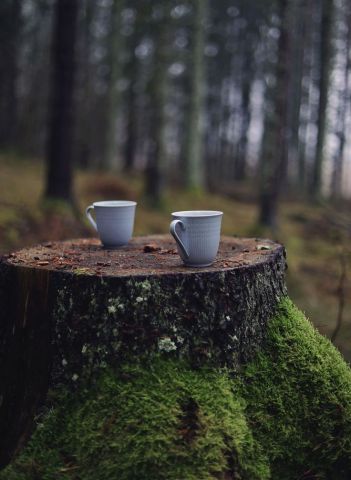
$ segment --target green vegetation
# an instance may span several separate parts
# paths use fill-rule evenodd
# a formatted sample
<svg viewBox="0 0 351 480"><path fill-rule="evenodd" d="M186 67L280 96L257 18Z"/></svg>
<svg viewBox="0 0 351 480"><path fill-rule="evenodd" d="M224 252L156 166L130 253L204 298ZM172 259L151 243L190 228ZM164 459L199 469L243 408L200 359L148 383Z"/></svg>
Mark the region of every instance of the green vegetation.
<svg viewBox="0 0 351 480"><path fill-rule="evenodd" d="M288 299L280 303L277 315L270 321L266 346L240 373L212 370L205 366L195 371L186 364L165 355L146 362L121 366L117 372L106 371L93 386L84 386L76 393L56 393L51 410L43 416L29 444L12 465L0 473L0 480L111 480L155 480L159 479L190 480L220 479L263 480L291 480L301 478L333 480L347 480L351 467L351 371L335 348L319 334Z"/></svg>
<svg viewBox="0 0 351 480"><path fill-rule="evenodd" d="M293 304L288 299L281 303L277 314L270 324L266 347L244 371L237 391L246 401L245 415L251 428L256 441L263 446L269 459L273 479L348 479L351 471L351 370L328 340L320 335Z"/></svg>
<svg viewBox="0 0 351 480"><path fill-rule="evenodd" d="M222 472L227 471L253 480L268 478L268 467L261 457L246 423L241 402L234 397L231 390L231 382L225 373L207 370L192 371L183 363L158 358L148 365L123 366L118 373L106 372L95 387L74 396L70 395L60 399L58 407L46 417L35 433L28 447L16 463L0 476L4 480L64 479L95 480L149 480L153 479L194 480L220 478Z"/></svg>

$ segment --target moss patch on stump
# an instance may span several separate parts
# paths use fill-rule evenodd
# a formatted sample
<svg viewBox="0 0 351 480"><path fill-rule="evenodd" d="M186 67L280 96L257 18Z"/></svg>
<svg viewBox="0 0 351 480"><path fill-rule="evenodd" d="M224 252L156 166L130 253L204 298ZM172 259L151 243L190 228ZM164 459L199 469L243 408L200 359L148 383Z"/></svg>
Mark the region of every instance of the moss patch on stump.
<svg viewBox="0 0 351 480"><path fill-rule="evenodd" d="M285 479L310 479L341 480L350 478L351 466L351 371L332 344L320 335L289 300L280 303L276 316L269 323L267 340L263 349L240 373L204 367L194 370L185 362L172 358L172 352L135 364L124 364L116 371L106 370L93 386L83 386L77 393L55 392L52 408L39 419L37 428L27 446L12 464L0 473L0 480L174 480L237 479L246 480Z"/></svg>

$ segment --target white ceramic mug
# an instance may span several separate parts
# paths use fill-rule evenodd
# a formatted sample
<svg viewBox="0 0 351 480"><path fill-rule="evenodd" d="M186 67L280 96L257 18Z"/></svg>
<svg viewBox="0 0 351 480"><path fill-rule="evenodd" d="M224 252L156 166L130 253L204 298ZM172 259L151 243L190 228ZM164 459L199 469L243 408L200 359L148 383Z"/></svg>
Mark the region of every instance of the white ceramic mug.
<svg viewBox="0 0 351 480"><path fill-rule="evenodd" d="M211 265L214 261L218 251L220 239L221 224L223 212L217 211L208 211L202 210L200 211L182 211L172 213L173 220L170 225L170 232L176 241L179 254L185 265L195 267L203 267Z"/></svg>
<svg viewBox="0 0 351 480"><path fill-rule="evenodd" d="M136 204L134 201L100 201L94 203L86 208L86 215L89 221L98 233L101 241L106 248L116 248L127 244L131 237L133 232ZM96 221L92 217L90 210L94 210Z"/></svg>

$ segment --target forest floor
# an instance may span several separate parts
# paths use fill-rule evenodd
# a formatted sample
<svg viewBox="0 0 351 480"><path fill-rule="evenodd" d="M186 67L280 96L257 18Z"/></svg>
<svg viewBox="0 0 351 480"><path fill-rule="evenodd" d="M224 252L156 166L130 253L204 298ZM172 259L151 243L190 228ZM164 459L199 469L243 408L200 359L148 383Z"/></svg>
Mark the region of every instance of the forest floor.
<svg viewBox="0 0 351 480"><path fill-rule="evenodd" d="M42 203L44 167L40 162L8 155L0 155L0 254L39 242L50 240L94 236L84 217L84 208L94 201L102 199L136 199L139 203L136 216L135 235L142 235L168 232L171 211L189 209L216 209L224 212L222 233L228 235L251 236L272 236L267 232L259 232L255 226L257 207L255 199L236 191L235 197L207 194L202 195L187 193L174 189L169 189L162 208L156 210L148 207L142 196L142 178L92 172L77 172L75 190L77 211L74 215L63 203ZM273 238L284 244L287 250L289 295L311 320L320 332L330 337L336 325L340 303L344 302L341 328L334 343L341 351L347 360L351 359L351 205L340 205L336 208L326 204L312 206L301 201L291 200L282 201L280 208L280 228Z"/></svg>

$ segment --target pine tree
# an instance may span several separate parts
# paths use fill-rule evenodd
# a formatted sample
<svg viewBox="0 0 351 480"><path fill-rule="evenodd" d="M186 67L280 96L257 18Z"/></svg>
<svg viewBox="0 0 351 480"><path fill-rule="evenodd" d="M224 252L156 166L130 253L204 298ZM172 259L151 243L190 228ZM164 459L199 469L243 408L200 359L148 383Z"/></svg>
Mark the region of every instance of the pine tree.
<svg viewBox="0 0 351 480"><path fill-rule="evenodd" d="M310 191L313 198L316 199L321 195L323 163L323 157L327 120L327 112L328 94L330 75L330 71L332 52L331 40L332 34L332 20L334 7L333 0L322 0L322 12L320 36L320 53L319 76L319 93L318 112L317 127L318 131L317 138L317 143L312 174L311 189Z"/></svg>
<svg viewBox="0 0 351 480"><path fill-rule="evenodd" d="M268 145L262 155L261 174L261 187L260 200L259 223L261 225L276 230L278 225L278 201L286 177L287 159L287 99L288 75L288 0L279 0L278 4L280 24L280 31L277 50L275 84L270 93L273 97L272 102L272 111L267 112L265 123L265 140Z"/></svg>
<svg viewBox="0 0 351 480"><path fill-rule="evenodd" d="M202 130L203 112L205 72L204 52L205 36L205 25L207 14L208 4L208 0L194 0L194 19L191 54L191 64L189 68L190 82L189 80L187 119L186 124L184 156L184 168L182 174L185 187L189 189L202 189L204 181L204 163L202 159L203 134Z"/></svg>
<svg viewBox="0 0 351 480"><path fill-rule="evenodd" d="M78 0L56 0L54 15L53 42L52 47L52 64L51 91L49 134L47 150L47 162L46 197L73 202L72 179L74 111L74 76L76 67L74 54L75 50L78 10Z"/></svg>

